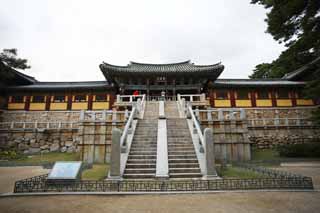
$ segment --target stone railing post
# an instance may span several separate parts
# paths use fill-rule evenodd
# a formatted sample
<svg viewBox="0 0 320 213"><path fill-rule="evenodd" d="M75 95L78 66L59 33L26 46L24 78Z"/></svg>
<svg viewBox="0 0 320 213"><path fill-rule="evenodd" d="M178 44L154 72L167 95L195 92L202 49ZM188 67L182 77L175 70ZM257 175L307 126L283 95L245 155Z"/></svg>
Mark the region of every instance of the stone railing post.
<svg viewBox="0 0 320 213"><path fill-rule="evenodd" d="M80 112L80 119L81 121L85 119L85 112L86 111L82 110Z"/></svg>
<svg viewBox="0 0 320 213"><path fill-rule="evenodd" d="M202 93L200 97L200 101L203 102L205 102L206 98L205 93Z"/></svg>
<svg viewBox="0 0 320 213"><path fill-rule="evenodd" d="M206 165L205 173L205 177L208 178L217 177L217 175L215 167L215 154L213 136L213 130L210 128L206 128L204 131L204 137L205 155L205 167Z"/></svg>
<svg viewBox="0 0 320 213"><path fill-rule="evenodd" d="M120 95L117 95L116 99L117 103L120 103L121 102Z"/></svg>
<svg viewBox="0 0 320 213"><path fill-rule="evenodd" d="M164 101L160 101L159 104L159 119L165 119L166 118L165 114L165 110Z"/></svg>
<svg viewBox="0 0 320 213"><path fill-rule="evenodd" d="M116 128L115 127L112 131L112 143L111 156L110 171L108 177L109 179L113 179L118 180L116 179L121 179L120 167L121 157L120 151L121 151L120 143L121 133L120 129Z"/></svg>

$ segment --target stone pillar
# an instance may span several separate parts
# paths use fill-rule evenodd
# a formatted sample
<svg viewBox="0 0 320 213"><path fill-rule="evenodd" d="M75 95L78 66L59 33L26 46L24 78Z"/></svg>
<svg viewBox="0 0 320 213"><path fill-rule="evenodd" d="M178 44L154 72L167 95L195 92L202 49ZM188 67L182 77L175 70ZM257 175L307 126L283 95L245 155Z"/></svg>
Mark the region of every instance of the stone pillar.
<svg viewBox="0 0 320 213"><path fill-rule="evenodd" d="M111 156L110 171L108 177L110 179L119 179L121 178L120 167L121 154L120 153L121 148L120 145L121 132L120 129L114 128L112 131L112 145Z"/></svg>
<svg viewBox="0 0 320 213"><path fill-rule="evenodd" d="M205 178L210 178L217 177L217 175L215 167L215 154L213 138L213 132L211 128L206 128L204 131L204 137L205 155L205 161L206 169Z"/></svg>

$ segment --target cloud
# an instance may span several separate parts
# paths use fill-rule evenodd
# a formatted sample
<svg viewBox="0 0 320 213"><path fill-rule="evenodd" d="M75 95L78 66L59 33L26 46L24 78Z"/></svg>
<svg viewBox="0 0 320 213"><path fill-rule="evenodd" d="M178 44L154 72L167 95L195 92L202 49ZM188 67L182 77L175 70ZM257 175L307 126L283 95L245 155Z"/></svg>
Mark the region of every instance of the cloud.
<svg viewBox="0 0 320 213"><path fill-rule="evenodd" d="M23 1L15 0L3 1L0 10L0 48L17 48L20 56L29 59L32 69L25 72L43 81L63 81L100 80L104 79L98 67L103 60L113 64L125 65L132 61L155 63L163 63L184 61L189 59L197 64L211 64L221 61L226 67L221 77L228 78L245 78L249 75L256 64L263 62L269 62L276 58L284 48L272 39L270 35L264 33L266 26L263 20L266 12L260 5L250 5L248 0L227 0L223 1L201 0L164 0L110 1L92 0L88 1L74 0L65 1L61 0L33 0Z"/></svg>

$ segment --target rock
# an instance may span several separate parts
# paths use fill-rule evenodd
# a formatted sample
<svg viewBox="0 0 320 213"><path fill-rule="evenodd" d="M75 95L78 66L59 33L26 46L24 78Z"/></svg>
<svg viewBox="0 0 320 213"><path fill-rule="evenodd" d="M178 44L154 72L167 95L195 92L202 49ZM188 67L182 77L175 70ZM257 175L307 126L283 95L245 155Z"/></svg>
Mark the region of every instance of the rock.
<svg viewBox="0 0 320 213"><path fill-rule="evenodd" d="M47 149L43 150L41 150L41 153L47 153L51 152Z"/></svg>
<svg viewBox="0 0 320 213"><path fill-rule="evenodd" d="M30 140L31 145L32 143L36 143L36 139L34 138Z"/></svg>
<svg viewBox="0 0 320 213"><path fill-rule="evenodd" d="M28 153L29 154L36 154L40 152L41 151L40 148L29 148Z"/></svg>
<svg viewBox="0 0 320 213"><path fill-rule="evenodd" d="M73 141L66 141L65 144L66 147L71 147L73 145Z"/></svg>
<svg viewBox="0 0 320 213"><path fill-rule="evenodd" d="M59 151L59 144L55 143L51 145L50 148L50 152L55 152Z"/></svg>
<svg viewBox="0 0 320 213"><path fill-rule="evenodd" d="M29 155L27 154L30 154L29 150L25 150L24 149L23 154Z"/></svg>
<svg viewBox="0 0 320 213"><path fill-rule="evenodd" d="M59 150L62 152L66 152L67 151L67 147L63 147Z"/></svg>
<svg viewBox="0 0 320 213"><path fill-rule="evenodd" d="M25 143L21 143L18 145L18 149L21 151L27 150L28 149L28 145L24 144Z"/></svg>
<svg viewBox="0 0 320 213"><path fill-rule="evenodd" d="M67 148L67 150L68 153L72 153L76 150L75 149L74 147L71 147Z"/></svg>
<svg viewBox="0 0 320 213"><path fill-rule="evenodd" d="M41 151L42 150L49 149L49 145L42 145L44 146L40 146Z"/></svg>
<svg viewBox="0 0 320 213"><path fill-rule="evenodd" d="M40 144L36 143L31 143L30 146L32 148L40 148Z"/></svg>

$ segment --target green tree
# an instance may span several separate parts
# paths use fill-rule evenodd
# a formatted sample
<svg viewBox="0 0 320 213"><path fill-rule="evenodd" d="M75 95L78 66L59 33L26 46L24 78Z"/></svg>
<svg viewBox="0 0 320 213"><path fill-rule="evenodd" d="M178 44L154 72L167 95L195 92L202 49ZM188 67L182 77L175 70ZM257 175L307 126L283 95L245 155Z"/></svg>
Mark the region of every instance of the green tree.
<svg viewBox="0 0 320 213"><path fill-rule="evenodd" d="M3 52L0 53L0 77L2 80L6 80L11 78L12 76L11 71L12 73L12 69L28 69L31 67L26 63L28 62L27 59L22 59L17 57L17 49L3 49Z"/></svg>
<svg viewBox="0 0 320 213"><path fill-rule="evenodd" d="M266 32L271 34L275 40L280 43L284 43L287 49L281 53L277 59L270 63L265 63L257 65L253 72L253 74L248 77L253 78L277 78L281 77L285 74L295 70L309 63L316 58L320 56L320 0L251 0L251 4L259 4L264 6L268 11L266 21L268 26ZM320 65L317 63L315 70L316 71L315 78L307 85L305 93L310 97L319 99L320 89ZM320 109L315 112L315 118L320 124Z"/></svg>
<svg viewBox="0 0 320 213"><path fill-rule="evenodd" d="M256 68L250 78L270 78L281 77L285 74L294 70L310 62L318 56L320 55L320 0L252 0L251 3L263 5L268 11L266 21L268 25L267 29L267 33L270 33L277 42L284 43L287 49L281 53L277 59L270 63L264 63L256 66ZM267 67L271 69L266 69Z"/></svg>

